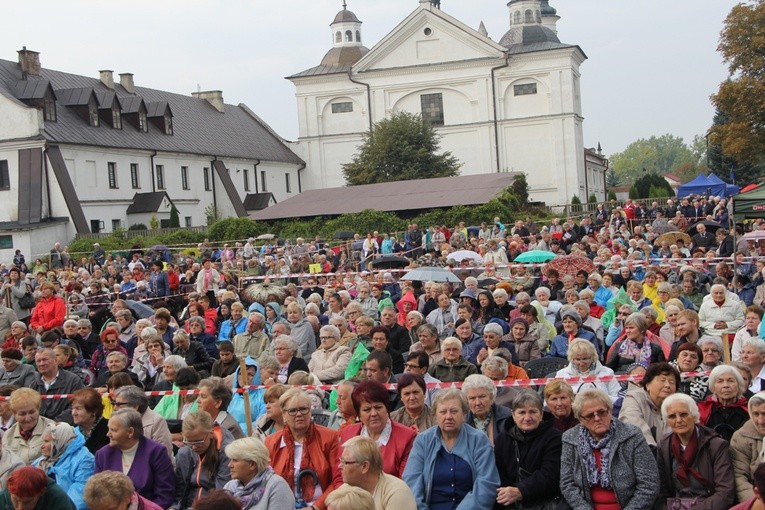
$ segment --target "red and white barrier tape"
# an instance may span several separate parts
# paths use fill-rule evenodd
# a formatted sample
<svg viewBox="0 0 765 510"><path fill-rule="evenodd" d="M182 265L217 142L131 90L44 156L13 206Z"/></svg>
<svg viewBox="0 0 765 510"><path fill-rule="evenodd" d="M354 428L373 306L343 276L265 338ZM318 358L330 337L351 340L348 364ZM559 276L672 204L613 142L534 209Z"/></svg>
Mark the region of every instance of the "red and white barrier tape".
<svg viewBox="0 0 765 510"><path fill-rule="evenodd" d="M552 381L564 381L571 385L601 382L632 382L637 383L642 380L643 375L634 375L624 374L622 375L590 376L565 378L536 378L507 381L493 381L496 387L518 387L525 388L544 385ZM198 395L201 390L168 390L166 391L146 391L145 395L151 397L173 395ZM427 383L428 389L442 389L461 388L462 382ZM329 391L339 388L338 384L330 385L307 385L295 386L307 390L320 390ZM684 378L689 378L703 376L707 376L712 372L706 371L684 372L680 374ZM250 390L264 390L270 387L265 385L253 385L235 389L239 393ZM70 398L71 394L57 394L53 395L41 395L41 399L65 399ZM398 384L385 384L386 390L398 390ZM10 397L0 397L0 401L10 400Z"/></svg>

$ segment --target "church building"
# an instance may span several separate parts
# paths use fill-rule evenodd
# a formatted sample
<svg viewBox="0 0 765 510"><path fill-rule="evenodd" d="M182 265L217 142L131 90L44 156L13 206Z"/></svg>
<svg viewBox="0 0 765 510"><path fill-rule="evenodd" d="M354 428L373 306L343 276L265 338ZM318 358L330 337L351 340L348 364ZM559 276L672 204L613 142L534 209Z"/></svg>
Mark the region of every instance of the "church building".
<svg viewBox="0 0 765 510"><path fill-rule="evenodd" d="M605 168L587 163L583 138L580 84L580 67L587 57L579 46L560 42L557 33L558 12L545 0L510 0L507 6L508 30L497 42L489 37L482 23L476 30L446 13L437 0L420 0L415 10L370 49L364 45L361 20L344 4L330 25L332 45L318 65L288 77L296 87L299 128L299 154L307 164L303 182L305 190L343 186L342 165L351 161L366 132L379 121L401 110L420 114L438 130L442 150L450 151L463 163L460 172L462 176L507 172L526 172L531 189L531 199L554 204L568 203L574 195L585 201L590 194L605 199Z"/></svg>

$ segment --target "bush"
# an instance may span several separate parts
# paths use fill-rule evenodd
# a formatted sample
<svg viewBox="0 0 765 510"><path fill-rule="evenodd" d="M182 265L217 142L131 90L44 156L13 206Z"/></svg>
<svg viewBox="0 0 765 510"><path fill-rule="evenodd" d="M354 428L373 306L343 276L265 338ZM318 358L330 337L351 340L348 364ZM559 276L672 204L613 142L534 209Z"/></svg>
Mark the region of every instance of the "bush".
<svg viewBox="0 0 765 510"><path fill-rule="evenodd" d="M137 223L130 226L129 225L128 231L141 230L148 230L147 226L146 225L141 223Z"/></svg>
<svg viewBox="0 0 765 510"><path fill-rule="evenodd" d="M571 204L581 204L581 201L578 195L574 195L571 200Z"/></svg>
<svg viewBox="0 0 765 510"><path fill-rule="evenodd" d="M173 203L171 208L169 220L169 228L180 228L180 223L179 212Z"/></svg>
<svg viewBox="0 0 765 510"><path fill-rule="evenodd" d="M593 193L589 196L588 201L590 203L597 203L598 200L597 199L596 195Z"/></svg>
<svg viewBox="0 0 765 510"><path fill-rule="evenodd" d="M210 240L217 241L246 239L250 237L256 237L261 233L258 228L257 224L253 221L246 217L240 218L226 218L217 221L210 226L207 232L207 236Z"/></svg>
<svg viewBox="0 0 765 510"><path fill-rule="evenodd" d="M616 200L616 194L614 191L610 190L608 193L608 200Z"/></svg>
<svg viewBox="0 0 765 510"><path fill-rule="evenodd" d="M155 213L151 215L150 222L150 226L151 230L155 230L159 228L160 224L160 223Z"/></svg>
<svg viewBox="0 0 765 510"><path fill-rule="evenodd" d="M511 187L512 192L515 196L520 204L524 204L528 202L529 196L529 186L526 177L526 173L521 173L516 176Z"/></svg>
<svg viewBox="0 0 765 510"><path fill-rule="evenodd" d="M389 212L367 209L358 213L345 214L329 220L321 230L321 235L326 237L332 235L337 231L346 230L355 232L363 235L367 232L379 231L380 232L391 232L406 229L406 221L399 218L396 214Z"/></svg>

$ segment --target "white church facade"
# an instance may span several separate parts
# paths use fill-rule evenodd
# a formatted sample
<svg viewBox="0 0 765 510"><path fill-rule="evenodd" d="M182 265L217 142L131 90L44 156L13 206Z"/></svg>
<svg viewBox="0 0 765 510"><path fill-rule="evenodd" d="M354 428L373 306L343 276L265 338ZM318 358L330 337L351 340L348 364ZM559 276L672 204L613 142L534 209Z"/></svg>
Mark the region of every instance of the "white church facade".
<svg viewBox="0 0 765 510"><path fill-rule="evenodd" d="M441 10L438 1L420 0L418 7L370 50L362 44L361 20L344 6L331 24L332 46L319 65L288 77L296 87L299 127L298 153L307 164L303 184L305 189L343 186L342 164L350 162L366 131L377 122L399 111L418 113L438 129L442 150L449 150L462 162L461 176L497 172L526 172L531 189L531 198L553 204L568 203L575 194L584 201L591 194L605 199L605 167L586 164L580 86L580 67L587 57L579 46L560 42L557 35L558 13L544 0L509 0L509 29L499 42L490 39L482 25L475 30Z"/></svg>

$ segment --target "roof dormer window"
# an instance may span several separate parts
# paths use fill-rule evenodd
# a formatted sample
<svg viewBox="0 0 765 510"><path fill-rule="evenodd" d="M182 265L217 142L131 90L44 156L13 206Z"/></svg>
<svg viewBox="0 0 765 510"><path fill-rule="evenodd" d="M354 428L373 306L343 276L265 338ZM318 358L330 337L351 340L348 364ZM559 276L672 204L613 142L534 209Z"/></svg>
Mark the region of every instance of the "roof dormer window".
<svg viewBox="0 0 765 510"><path fill-rule="evenodd" d="M47 93L43 99L43 105L44 121L57 122L56 102L55 98L52 93Z"/></svg>
<svg viewBox="0 0 765 510"><path fill-rule="evenodd" d="M165 134L168 135L173 135L173 123L172 116L168 114L167 113L164 117L165 129Z"/></svg>
<svg viewBox="0 0 765 510"><path fill-rule="evenodd" d="M98 115L98 110L97 106L93 104L94 105L89 105L88 111L89 113L89 124L93 127L99 127L100 123Z"/></svg>
<svg viewBox="0 0 765 510"><path fill-rule="evenodd" d="M138 115L139 124L138 128L140 132L148 132L148 127L147 116L145 112L141 111L140 111Z"/></svg>
<svg viewBox="0 0 765 510"><path fill-rule="evenodd" d="M115 129L122 129L122 122L121 113L119 107L115 105L111 108L112 116L112 127Z"/></svg>

